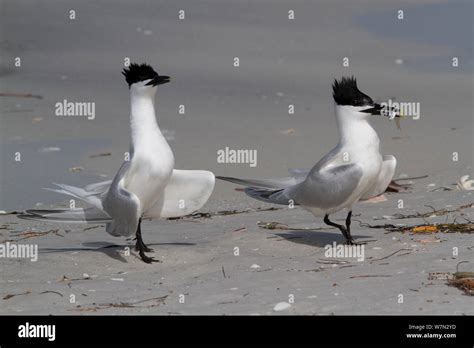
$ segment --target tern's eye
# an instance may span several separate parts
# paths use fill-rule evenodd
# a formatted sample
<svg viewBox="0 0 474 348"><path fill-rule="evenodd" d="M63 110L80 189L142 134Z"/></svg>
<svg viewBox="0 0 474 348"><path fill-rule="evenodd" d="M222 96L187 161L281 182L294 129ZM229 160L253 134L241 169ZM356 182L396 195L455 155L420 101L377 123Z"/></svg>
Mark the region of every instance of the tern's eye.
<svg viewBox="0 0 474 348"><path fill-rule="evenodd" d="M373 101L369 96L365 96L360 99L359 100L360 106L373 105Z"/></svg>

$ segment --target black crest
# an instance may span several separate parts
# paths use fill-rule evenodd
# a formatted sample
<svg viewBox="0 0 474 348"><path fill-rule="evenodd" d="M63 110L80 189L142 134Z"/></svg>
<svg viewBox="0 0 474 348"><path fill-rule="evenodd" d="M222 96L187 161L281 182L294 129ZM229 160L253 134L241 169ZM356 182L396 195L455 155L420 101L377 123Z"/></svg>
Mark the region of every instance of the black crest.
<svg viewBox="0 0 474 348"><path fill-rule="evenodd" d="M356 80L354 76L350 77L342 77L340 81L335 80L333 86L333 97L335 102L339 105L345 105L360 106L373 105L373 100L367 95L362 92L358 89Z"/></svg>
<svg viewBox="0 0 474 348"><path fill-rule="evenodd" d="M126 81L130 86L134 83L147 80L153 80L149 84L154 86L160 84L169 82L170 77L166 76L161 76L149 65L145 63L141 64L131 63L128 68L123 69L122 73L125 77Z"/></svg>

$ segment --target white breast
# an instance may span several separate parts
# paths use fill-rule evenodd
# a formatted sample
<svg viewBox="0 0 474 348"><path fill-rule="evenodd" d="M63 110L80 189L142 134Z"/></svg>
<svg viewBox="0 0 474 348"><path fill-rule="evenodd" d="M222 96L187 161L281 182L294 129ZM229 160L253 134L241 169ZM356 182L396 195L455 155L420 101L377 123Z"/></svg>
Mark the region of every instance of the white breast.
<svg viewBox="0 0 474 348"><path fill-rule="evenodd" d="M171 176L174 166L174 159L173 154L167 143L154 146L150 146L140 151L136 151L131 160L131 166L125 182L125 187L136 195L140 199L142 213L144 212L156 202L162 194Z"/></svg>

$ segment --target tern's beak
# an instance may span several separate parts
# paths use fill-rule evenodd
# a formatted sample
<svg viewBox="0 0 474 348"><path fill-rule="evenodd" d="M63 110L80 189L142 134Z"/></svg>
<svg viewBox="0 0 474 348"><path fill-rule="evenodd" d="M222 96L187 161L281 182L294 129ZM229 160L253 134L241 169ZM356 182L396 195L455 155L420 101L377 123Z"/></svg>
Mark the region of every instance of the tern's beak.
<svg viewBox="0 0 474 348"><path fill-rule="evenodd" d="M400 117L397 110L393 108L387 106L383 106L379 104L375 103L373 106L367 109L363 110L361 110L361 112L368 113L372 115L378 115L385 116L391 119L395 117Z"/></svg>
<svg viewBox="0 0 474 348"><path fill-rule="evenodd" d="M156 86L162 84L164 84L170 82L170 77L168 76L160 76L158 75L155 77L145 85L149 86L148 85Z"/></svg>

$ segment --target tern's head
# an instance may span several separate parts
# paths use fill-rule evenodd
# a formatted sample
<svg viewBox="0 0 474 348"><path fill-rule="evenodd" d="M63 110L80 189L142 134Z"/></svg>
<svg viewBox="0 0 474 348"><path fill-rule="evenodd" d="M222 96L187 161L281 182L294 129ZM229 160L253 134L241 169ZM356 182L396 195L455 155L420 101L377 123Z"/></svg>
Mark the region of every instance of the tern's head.
<svg viewBox="0 0 474 348"><path fill-rule="evenodd" d="M132 92L137 94L144 95L153 95L156 91L156 86L170 82L170 77L168 76L159 75L151 66L145 63L139 64L131 63L128 68L123 69L122 73L125 77L127 83Z"/></svg>
<svg viewBox="0 0 474 348"><path fill-rule="evenodd" d="M333 86L333 96L336 106L336 108L339 112L347 117L364 120L369 118L372 115L381 115L382 106L381 105L374 103L371 97L360 91L357 86L357 80L353 77L342 77L341 80L335 80Z"/></svg>

